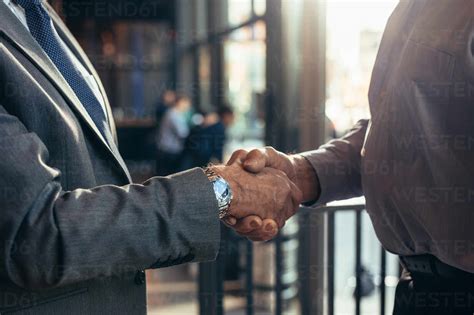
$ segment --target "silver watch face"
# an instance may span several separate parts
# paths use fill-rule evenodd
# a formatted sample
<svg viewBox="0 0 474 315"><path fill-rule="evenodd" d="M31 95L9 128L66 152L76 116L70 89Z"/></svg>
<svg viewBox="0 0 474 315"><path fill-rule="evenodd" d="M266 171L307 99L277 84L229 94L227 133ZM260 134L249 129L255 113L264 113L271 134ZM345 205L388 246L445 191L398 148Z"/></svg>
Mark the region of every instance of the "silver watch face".
<svg viewBox="0 0 474 315"><path fill-rule="evenodd" d="M219 177L213 183L214 189L218 202L219 207L220 209L228 207L232 198L232 194L229 185L224 179Z"/></svg>

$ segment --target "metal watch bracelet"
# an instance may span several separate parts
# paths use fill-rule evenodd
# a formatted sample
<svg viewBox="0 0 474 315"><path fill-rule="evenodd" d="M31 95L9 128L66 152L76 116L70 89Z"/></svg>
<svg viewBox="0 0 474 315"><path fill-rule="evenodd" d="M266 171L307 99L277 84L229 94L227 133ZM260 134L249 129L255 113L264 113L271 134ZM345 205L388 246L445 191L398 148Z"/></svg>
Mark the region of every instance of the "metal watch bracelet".
<svg viewBox="0 0 474 315"><path fill-rule="evenodd" d="M229 216L229 210L232 200L232 193L228 184L225 180L212 169L212 165L207 166L209 167L204 168L204 171L209 180L213 185L214 192L215 192L218 203L219 209L219 219L222 220ZM226 201L222 200L222 197L219 192L217 186L216 188L217 183L223 184L227 187L228 193L228 198Z"/></svg>

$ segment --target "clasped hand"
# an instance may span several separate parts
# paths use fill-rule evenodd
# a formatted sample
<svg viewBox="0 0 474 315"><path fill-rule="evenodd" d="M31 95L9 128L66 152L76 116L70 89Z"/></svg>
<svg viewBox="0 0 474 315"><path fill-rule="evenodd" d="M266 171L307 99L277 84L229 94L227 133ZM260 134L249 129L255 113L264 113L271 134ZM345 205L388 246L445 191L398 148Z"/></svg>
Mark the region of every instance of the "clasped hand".
<svg viewBox="0 0 474 315"><path fill-rule="evenodd" d="M266 241L275 237L288 219L294 215L302 201L311 199L310 193L303 177L298 171L304 169L299 166L309 164L302 156L288 156L270 147L251 151L239 150L234 153L226 166L215 166L214 170L228 182L232 190L234 197L229 210L229 216L223 220L229 226L235 229L237 233L254 241Z"/></svg>

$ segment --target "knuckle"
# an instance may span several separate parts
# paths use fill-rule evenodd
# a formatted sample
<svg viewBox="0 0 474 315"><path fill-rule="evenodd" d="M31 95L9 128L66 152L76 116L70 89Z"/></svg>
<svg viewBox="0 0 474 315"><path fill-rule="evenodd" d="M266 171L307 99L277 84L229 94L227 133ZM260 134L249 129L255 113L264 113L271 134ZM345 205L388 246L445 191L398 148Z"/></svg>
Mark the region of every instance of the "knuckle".
<svg viewBox="0 0 474 315"><path fill-rule="evenodd" d="M271 146L266 146L265 149L268 153L275 153L277 152L275 148Z"/></svg>

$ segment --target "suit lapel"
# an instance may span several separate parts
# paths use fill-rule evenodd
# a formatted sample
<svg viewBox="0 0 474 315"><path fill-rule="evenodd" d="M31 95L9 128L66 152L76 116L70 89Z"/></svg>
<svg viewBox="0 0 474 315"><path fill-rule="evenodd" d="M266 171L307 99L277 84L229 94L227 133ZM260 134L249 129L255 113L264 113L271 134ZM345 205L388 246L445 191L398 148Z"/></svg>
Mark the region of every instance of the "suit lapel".
<svg viewBox="0 0 474 315"><path fill-rule="evenodd" d="M104 88L99 76L91 62L77 41L62 20L48 3L46 1L44 4L50 15L55 26L56 30L61 38L86 69L92 74L99 87L100 93L103 98L107 115L107 121L114 140L117 141L116 128L110 104ZM116 158L127 173L127 176L131 179L128 169L120 154L115 142L109 144Z"/></svg>
<svg viewBox="0 0 474 315"><path fill-rule="evenodd" d="M78 116L85 124L89 128L95 133L99 140L109 151L120 165L128 179L130 180L130 175L124 162L114 144L108 145L108 144L73 91L60 73L40 46L14 14L10 10L3 1L0 1L0 34L28 58L44 74L63 96L68 103L75 111ZM108 112L109 122L113 119Z"/></svg>

